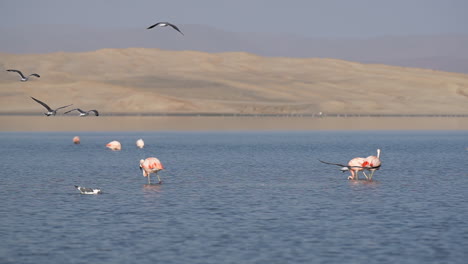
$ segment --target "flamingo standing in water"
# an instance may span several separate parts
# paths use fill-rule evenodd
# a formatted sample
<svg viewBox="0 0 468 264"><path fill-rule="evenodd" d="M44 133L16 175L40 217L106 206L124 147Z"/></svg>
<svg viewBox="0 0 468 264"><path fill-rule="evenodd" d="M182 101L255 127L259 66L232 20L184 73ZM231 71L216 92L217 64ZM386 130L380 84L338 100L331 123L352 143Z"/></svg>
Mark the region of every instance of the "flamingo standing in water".
<svg viewBox="0 0 468 264"><path fill-rule="evenodd" d="M359 171L363 171L364 169L363 163L364 164L366 163L365 158L359 157L357 157L352 159L348 162L349 170L351 173L351 175L347 178L357 180L359 179Z"/></svg>
<svg viewBox="0 0 468 264"><path fill-rule="evenodd" d="M73 139L73 143L76 144L80 144L80 140L79 136L75 136Z"/></svg>
<svg viewBox="0 0 468 264"><path fill-rule="evenodd" d="M142 139L138 139L136 142L136 146L141 149L144 147L144 141Z"/></svg>
<svg viewBox="0 0 468 264"><path fill-rule="evenodd" d="M112 150L114 151L121 150L121 143L117 141L113 141L109 142L107 145L106 143L106 147L107 147Z"/></svg>
<svg viewBox="0 0 468 264"><path fill-rule="evenodd" d="M150 175L152 173L156 174L158 178L159 182L159 184L162 184L162 182L158 174L157 175L158 171L165 169L161 162L157 158L153 157L149 157L144 160L142 158L140 161L140 170L142 170L143 174L144 177L148 177L148 184L151 184Z"/></svg>
<svg viewBox="0 0 468 264"><path fill-rule="evenodd" d="M347 165L340 164L336 163L332 163L319 160L321 162L327 164L340 166L342 171L351 171L351 175L347 179L354 180L358 180L359 174L358 176L359 171L363 171L363 173L367 180L372 180L373 175L375 171L379 169L381 165L380 156L381 150L377 148L377 156L368 156L367 158L357 157L350 160ZM365 173L365 169L371 171L371 174L369 176Z"/></svg>
<svg viewBox="0 0 468 264"><path fill-rule="evenodd" d="M363 173L368 180L372 180L373 175L375 171L379 169L381 165L380 155L381 151L380 149L377 149L377 156L368 156L365 160L365 162L361 165L365 167L366 167L367 170L371 171L370 175L368 176L364 171Z"/></svg>

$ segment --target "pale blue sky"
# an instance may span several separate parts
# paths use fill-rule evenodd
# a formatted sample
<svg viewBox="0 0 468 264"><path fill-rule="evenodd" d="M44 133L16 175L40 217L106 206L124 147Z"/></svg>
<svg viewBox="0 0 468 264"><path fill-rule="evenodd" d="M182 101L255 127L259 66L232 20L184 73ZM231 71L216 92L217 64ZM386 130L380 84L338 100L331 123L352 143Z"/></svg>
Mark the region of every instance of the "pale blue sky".
<svg viewBox="0 0 468 264"><path fill-rule="evenodd" d="M116 27L123 28L144 28L156 21L169 21L179 25L186 24L194 24L211 25L222 30L238 32L271 32L288 33L309 37L367 37L396 35L468 34L468 0L293 0L239 0L233 1L211 0L141 0L137 1L117 0L0 0L0 27L10 27L16 24L40 26L50 24L94 26L108 28Z"/></svg>

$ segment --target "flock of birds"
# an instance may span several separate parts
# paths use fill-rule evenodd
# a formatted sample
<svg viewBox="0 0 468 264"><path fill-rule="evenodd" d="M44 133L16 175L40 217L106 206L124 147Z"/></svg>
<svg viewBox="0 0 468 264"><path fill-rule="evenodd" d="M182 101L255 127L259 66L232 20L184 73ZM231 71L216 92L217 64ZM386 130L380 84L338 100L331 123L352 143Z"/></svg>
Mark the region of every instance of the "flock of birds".
<svg viewBox="0 0 468 264"><path fill-rule="evenodd" d="M145 159L140 160L140 164L139 167L143 174L143 176L148 178L148 184L151 184L151 174L156 174L159 184L162 184L162 181L158 174L158 171L165 169L161 162L156 157L150 157ZM59 110L72 106L73 104L62 106L56 108L52 108L44 102L36 98L31 97L34 101L41 105L48 111L44 113L47 116L55 116ZM90 110L86 111L79 108L75 108L64 112L65 115L74 111L78 112L80 117L84 117L92 114L99 117L99 112L95 109ZM21 79L19 80L22 82L26 82L32 77L40 78L41 77L38 73L33 73L28 75L24 75L22 71L14 69L8 69L7 72L14 72L20 75ZM81 194L101 194L102 190L98 188L89 188L75 185L75 188L80 191ZM179 32L180 34L184 35L180 29L175 25L171 23L167 22L159 22L152 25L146 29L151 29L155 27L166 27L168 26ZM121 150L121 146L120 142L116 141L112 141L105 146L112 150ZM144 147L144 141L140 138L136 143L137 147L142 148ZM74 137L72 141L76 144L80 144L80 137Z"/></svg>
<svg viewBox="0 0 468 264"><path fill-rule="evenodd" d="M350 160L347 165L319 160L321 162L325 164L339 166L342 172L348 171L352 174L347 178L350 180L359 180L359 174L360 170L368 181L372 181L372 178L376 170L379 170L381 166L380 154L381 150L377 149L377 156L368 156L367 158L357 157ZM148 184L151 184L151 178L150 176L153 172L158 178L158 183L162 184L161 179L157 173L165 168L164 167L160 160L154 157L150 157L140 160L140 165L139 165L144 177L148 177ZM55 116L58 110L72 106L72 104L63 106L53 109L43 102L33 97L30 97L35 101L47 109L46 116ZM79 116L82 117L92 114L99 117L99 112L95 109L86 111L79 108L74 108L63 113L66 114L75 111L79 112ZM88 188L74 185L82 194L101 194L102 190L98 188ZM175 30L184 35L176 25L168 22L159 22L148 27L147 29L151 29L155 27L171 27ZM28 81L30 77L40 78L40 74L34 73L25 76L20 70L8 69L7 72L17 72L21 77L20 81L24 82ZM114 151L121 150L121 144L117 141L112 141L105 146ZM144 148L144 142L140 138L136 143L138 148ZM79 137L75 137L72 141L76 144L80 143ZM370 171L368 176L365 171Z"/></svg>
<svg viewBox="0 0 468 264"><path fill-rule="evenodd" d="M54 116L56 115L58 110L59 110L70 106L74 104L71 104L53 109L50 107L45 103L33 97L31 97L33 100L40 104L47 109L47 113L43 113L47 116ZM92 112L95 116L99 116L99 112L95 109L90 110L86 111L79 108L75 108L65 112L63 113L66 114L75 111L79 112L79 116L82 117L89 116ZM6 71L11 72L15 72L19 74L21 78L19 81L24 82L28 81L30 77L34 77L38 78L42 77L39 74L35 73L30 74L26 76L27 75L24 75L22 71L14 69L9 69ZM147 29L151 29L155 27L166 27L168 26L179 32L180 34L184 35L179 28L175 25L171 23L167 22L159 22L157 23L152 25L147 28Z"/></svg>
<svg viewBox="0 0 468 264"><path fill-rule="evenodd" d="M158 174L158 172L164 169L163 165L159 159L155 157L149 157L145 159L141 159L139 163L139 167L144 177L147 177L149 186L151 183L151 174L155 174L158 179L158 184L162 184L162 180ZM99 188L91 188L75 185L75 188L82 194L103 194L102 190ZM122 148L120 141L112 141L105 145L108 148L114 151L120 151ZM138 139L136 142L136 146L141 149L144 148L145 143L144 143L143 139ZM73 139L73 144L80 144L81 142L79 137L75 136Z"/></svg>

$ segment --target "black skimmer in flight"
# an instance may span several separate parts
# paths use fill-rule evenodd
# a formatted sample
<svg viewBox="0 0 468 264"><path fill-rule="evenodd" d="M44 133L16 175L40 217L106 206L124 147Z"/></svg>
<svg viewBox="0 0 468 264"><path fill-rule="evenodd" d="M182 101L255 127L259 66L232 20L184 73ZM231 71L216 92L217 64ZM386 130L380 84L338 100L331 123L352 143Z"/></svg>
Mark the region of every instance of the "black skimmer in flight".
<svg viewBox="0 0 468 264"><path fill-rule="evenodd" d="M381 165L373 167L369 166L352 166L336 163L324 162L326 161L318 160L322 163L332 165L340 166L341 168L340 170L344 172L350 170L354 168L358 168L368 170L375 169L379 169Z"/></svg>
<svg viewBox="0 0 468 264"><path fill-rule="evenodd" d="M58 110L64 108L65 108L72 105L72 104L64 106L59 107L55 109L50 108L48 105L41 101L33 97L31 97L33 100L45 107L48 111L47 113L43 113L47 116L51 116L51 115L55 116Z"/></svg>
<svg viewBox="0 0 468 264"><path fill-rule="evenodd" d="M94 110L84 111L79 108L75 108L75 109L70 110L64 113L65 114L69 113L73 111L77 111L81 114L78 116L83 117L87 116L92 112L96 115L94 116L99 116L99 114L97 110Z"/></svg>
<svg viewBox="0 0 468 264"><path fill-rule="evenodd" d="M23 82L28 81L30 76L34 76L40 78L40 75L36 73L31 74L27 76L24 75L21 71L13 69L9 69L6 71L10 72L14 72L18 73L21 77L21 81Z"/></svg>
<svg viewBox="0 0 468 264"><path fill-rule="evenodd" d="M178 27L173 24L172 24L168 22L159 22L155 24L148 27L147 29L151 29L157 26L161 27L165 27L169 26L176 30L183 35L184 35L179 29Z"/></svg>

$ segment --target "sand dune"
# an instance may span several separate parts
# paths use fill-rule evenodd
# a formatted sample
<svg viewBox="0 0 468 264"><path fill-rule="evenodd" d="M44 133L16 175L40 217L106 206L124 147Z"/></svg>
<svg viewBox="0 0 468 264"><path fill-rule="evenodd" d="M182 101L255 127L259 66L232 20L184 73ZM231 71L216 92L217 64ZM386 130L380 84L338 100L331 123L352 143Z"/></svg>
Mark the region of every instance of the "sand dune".
<svg viewBox="0 0 468 264"><path fill-rule="evenodd" d="M0 53L0 113L37 112L43 111L42 107L30 99L30 95L39 98L53 107L71 103L84 109L99 109L101 113L128 112L151 112L166 113L189 112L253 113L306 114L321 112L329 113L394 114L468 114L468 75L420 69L357 63L333 59L262 57L246 53L207 53L191 51L168 51L156 49L131 48L127 49L106 49L82 53L57 53L18 55ZM17 74L5 72L8 67L41 74L42 78L20 83Z"/></svg>

